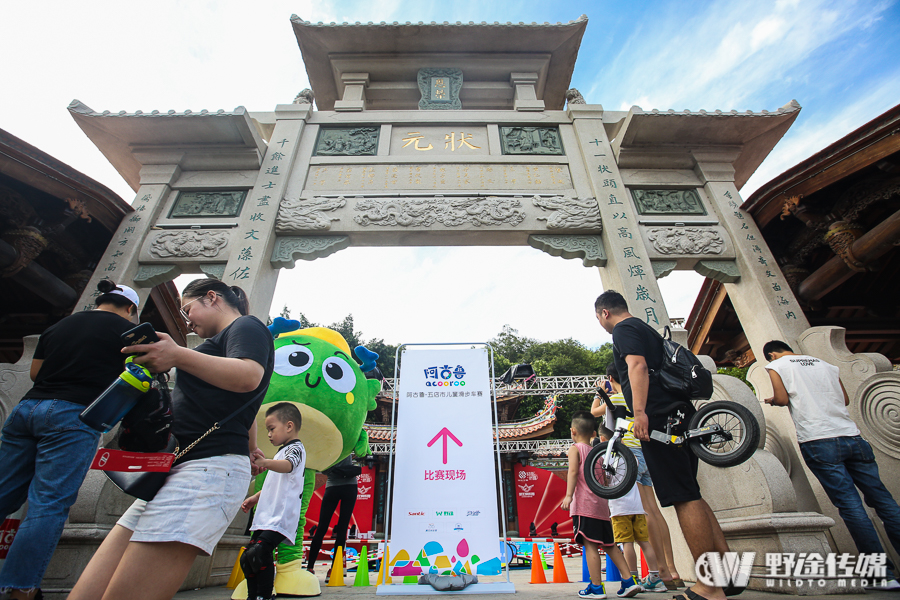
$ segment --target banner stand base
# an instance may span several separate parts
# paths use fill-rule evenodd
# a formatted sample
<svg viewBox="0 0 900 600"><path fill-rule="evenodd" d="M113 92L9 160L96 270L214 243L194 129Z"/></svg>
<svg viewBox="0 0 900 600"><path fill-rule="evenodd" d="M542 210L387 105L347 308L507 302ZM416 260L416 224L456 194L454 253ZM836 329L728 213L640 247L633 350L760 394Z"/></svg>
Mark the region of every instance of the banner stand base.
<svg viewBox="0 0 900 600"><path fill-rule="evenodd" d="M459 591L439 591L428 585L394 584L386 584L377 586L376 591L376 596L389 595L401 595L405 596L418 595L451 595L474 594L515 594L516 592L514 584L510 582L498 582L494 583L478 583L470 585L464 589Z"/></svg>

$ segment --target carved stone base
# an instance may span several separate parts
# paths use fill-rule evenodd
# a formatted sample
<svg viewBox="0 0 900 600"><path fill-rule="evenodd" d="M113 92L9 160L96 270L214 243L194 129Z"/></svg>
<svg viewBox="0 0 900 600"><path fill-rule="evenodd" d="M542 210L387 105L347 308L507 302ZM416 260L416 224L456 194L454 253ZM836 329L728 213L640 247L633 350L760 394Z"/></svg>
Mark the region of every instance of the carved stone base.
<svg viewBox="0 0 900 600"><path fill-rule="evenodd" d="M725 283L735 283L740 280L740 271L735 261L724 261L702 260L695 265L694 270L704 276Z"/></svg>
<svg viewBox="0 0 900 600"><path fill-rule="evenodd" d="M581 258L585 267L601 267L606 265L607 259L603 247L601 236L555 235L529 235L528 244L553 256L559 256L566 259Z"/></svg>
<svg viewBox="0 0 900 600"><path fill-rule="evenodd" d="M350 246L350 237L341 235L337 236L301 236L277 237L271 259L272 265L276 268L285 268L290 269L294 267L296 260L312 260L328 256L340 250Z"/></svg>

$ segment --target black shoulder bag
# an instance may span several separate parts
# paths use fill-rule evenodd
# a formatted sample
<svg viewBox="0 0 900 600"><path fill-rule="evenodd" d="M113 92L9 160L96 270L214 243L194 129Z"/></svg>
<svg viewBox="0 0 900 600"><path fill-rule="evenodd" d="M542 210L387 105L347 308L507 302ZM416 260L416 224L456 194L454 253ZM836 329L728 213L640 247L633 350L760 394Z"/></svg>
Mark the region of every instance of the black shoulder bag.
<svg viewBox="0 0 900 600"><path fill-rule="evenodd" d="M153 472L149 471L137 472L105 471L108 478L122 491L127 494L146 501L152 500L164 484L170 472ZM167 444L164 451L175 455L173 463L181 458L206 437L215 431L238 414L261 398L268 389L265 388L237 410L223 419L213 424L210 429L183 450L179 451L178 442L173 435L169 435ZM168 395L167 389L162 393Z"/></svg>

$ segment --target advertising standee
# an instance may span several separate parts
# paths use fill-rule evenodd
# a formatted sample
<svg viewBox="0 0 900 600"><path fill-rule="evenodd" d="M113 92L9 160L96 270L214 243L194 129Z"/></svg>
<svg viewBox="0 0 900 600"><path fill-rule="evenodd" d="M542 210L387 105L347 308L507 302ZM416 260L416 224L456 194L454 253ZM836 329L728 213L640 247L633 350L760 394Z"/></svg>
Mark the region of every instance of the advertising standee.
<svg viewBox="0 0 900 600"><path fill-rule="evenodd" d="M398 388L397 425L394 478L391 508L391 576L462 573L500 575L499 528L496 489L497 476L492 428L488 350L482 348L455 350L415 350L407 347L402 355Z"/></svg>

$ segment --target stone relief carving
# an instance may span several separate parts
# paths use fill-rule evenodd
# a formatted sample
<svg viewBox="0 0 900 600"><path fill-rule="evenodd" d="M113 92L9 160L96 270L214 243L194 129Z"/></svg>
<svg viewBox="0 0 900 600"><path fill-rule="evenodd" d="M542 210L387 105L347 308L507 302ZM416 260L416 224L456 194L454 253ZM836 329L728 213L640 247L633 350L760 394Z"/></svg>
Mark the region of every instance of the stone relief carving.
<svg viewBox="0 0 900 600"><path fill-rule="evenodd" d="M425 68L419 70L417 76L417 82L421 97L418 104L420 110L460 110L462 107L459 95L463 82L463 74L460 69L450 68Z"/></svg>
<svg viewBox="0 0 900 600"><path fill-rule="evenodd" d="M222 231L192 231L167 231L157 234L150 244L149 253L158 258L193 258L200 257L211 258L216 257L219 253L228 244L228 234Z"/></svg>
<svg viewBox="0 0 900 600"><path fill-rule="evenodd" d="M350 237L342 235L338 236L303 236L277 237L270 261L275 268L293 268L297 259L308 260L324 257L350 246Z"/></svg>
<svg viewBox="0 0 900 600"><path fill-rule="evenodd" d="M564 155L558 127L500 127L500 132L502 153L509 155Z"/></svg>
<svg viewBox="0 0 900 600"><path fill-rule="evenodd" d="M228 263L215 263L213 264L203 264L199 265L200 270L210 278L219 280L223 280L225 269Z"/></svg>
<svg viewBox="0 0 900 600"><path fill-rule="evenodd" d="M310 88L306 88L300 91L291 103L296 104L310 104L310 105L314 103L314 93Z"/></svg>
<svg viewBox="0 0 900 600"><path fill-rule="evenodd" d="M310 199L284 199L280 204L276 219L276 231L316 230L324 231L331 229L331 221L336 221L340 218L324 214L346 206L346 201L343 196L336 198L317 197Z"/></svg>
<svg viewBox="0 0 900 600"><path fill-rule="evenodd" d="M537 219L547 221L547 229L595 229L599 231L602 227L599 209L596 199L592 198L578 199L559 196L543 197L536 195L532 200L534 205L544 210L553 212L548 216L538 216Z"/></svg>
<svg viewBox="0 0 900 600"><path fill-rule="evenodd" d="M597 267L606 265L607 259L604 251L601 237L596 235L592 236L566 235L529 235L528 244L553 256L558 256L567 259L581 258L585 267Z"/></svg>
<svg viewBox="0 0 900 600"><path fill-rule="evenodd" d="M900 459L900 375L893 371L885 373L880 373L866 381L861 391L859 407L861 418L867 430L863 432L867 439L888 455Z"/></svg>
<svg viewBox="0 0 900 600"><path fill-rule="evenodd" d="M340 128L322 128L319 133L315 148L314 155L319 156L374 156L377 150L380 127L342 127Z"/></svg>
<svg viewBox="0 0 900 600"><path fill-rule="evenodd" d="M642 215L671 214L687 214L706 215L706 211L696 190L691 189L687 190L631 190L638 213Z"/></svg>
<svg viewBox="0 0 900 600"><path fill-rule="evenodd" d="M701 275L718 281L724 283L734 283L740 280L741 275L739 269L735 260L700 260L693 267L695 271Z"/></svg>
<svg viewBox="0 0 900 600"><path fill-rule="evenodd" d="M234 217L239 215L247 192L243 191L209 192L187 192L181 191L178 196L169 215L170 218L200 217Z"/></svg>
<svg viewBox="0 0 900 600"><path fill-rule="evenodd" d="M428 227L436 223L449 227L456 227L467 224L478 226L519 225L525 218L525 212L520 210L521 202L518 198L481 197L446 198L439 195L432 198L406 198L382 200L368 199L357 202L355 210L364 213L354 217L354 221L360 225L399 226L403 227L418 226Z"/></svg>
<svg viewBox="0 0 900 600"><path fill-rule="evenodd" d="M568 104L587 104L581 93L575 88L570 88L565 94Z"/></svg>
<svg viewBox="0 0 900 600"><path fill-rule="evenodd" d="M666 228L653 228L648 230L648 238L657 252L666 255L714 254L720 254L724 252L725 242L717 230L713 229L693 227L668 227Z"/></svg>
<svg viewBox="0 0 900 600"><path fill-rule="evenodd" d="M133 279L135 284L141 287L153 287L174 279L182 274L182 270L176 265L168 264L169 265L140 265Z"/></svg>
<svg viewBox="0 0 900 600"><path fill-rule="evenodd" d="M670 274L677 266L677 261L661 261L651 260L651 265L657 280Z"/></svg>

